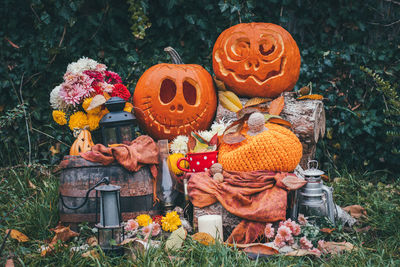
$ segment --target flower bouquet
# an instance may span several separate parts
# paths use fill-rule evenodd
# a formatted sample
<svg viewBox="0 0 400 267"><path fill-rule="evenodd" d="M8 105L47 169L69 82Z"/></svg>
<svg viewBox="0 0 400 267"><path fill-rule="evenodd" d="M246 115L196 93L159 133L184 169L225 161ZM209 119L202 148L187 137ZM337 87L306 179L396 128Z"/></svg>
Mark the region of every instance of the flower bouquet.
<svg viewBox="0 0 400 267"><path fill-rule="evenodd" d="M107 70L107 66L99 63L92 59L82 57L81 59L68 65L67 70L63 77L64 82L54 88L50 94L50 103L53 110L52 115L55 122L60 125L68 125L72 131L83 129L87 129L91 131L96 130L102 117L109 112L105 107L104 103L111 97L118 96L128 101L131 95L127 88L122 83L122 79L117 73ZM131 112L132 108L132 104L126 103L124 111Z"/></svg>

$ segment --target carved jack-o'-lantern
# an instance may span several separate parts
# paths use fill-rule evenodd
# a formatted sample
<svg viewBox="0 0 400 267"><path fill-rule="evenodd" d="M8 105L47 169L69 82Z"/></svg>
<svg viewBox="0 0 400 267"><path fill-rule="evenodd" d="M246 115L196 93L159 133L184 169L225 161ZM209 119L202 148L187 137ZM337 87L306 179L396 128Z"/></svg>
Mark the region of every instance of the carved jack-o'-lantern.
<svg viewBox="0 0 400 267"><path fill-rule="evenodd" d="M233 91L241 96L254 97L276 97L282 92L292 90L299 77L300 65L300 53L297 44L289 33L284 29L277 25L269 23L244 23L236 25L225 30L218 38L213 49L213 67L216 77L221 80Z"/></svg>
<svg viewBox="0 0 400 267"><path fill-rule="evenodd" d="M73 156L79 156L79 153L90 151L92 146L94 146L94 144L92 140L91 134L88 130L84 129L83 128L79 134L73 144L70 149L70 155Z"/></svg>
<svg viewBox="0 0 400 267"><path fill-rule="evenodd" d="M191 64L183 64L179 56L176 51L169 47L164 50L170 54L174 64L170 64L162 63L151 67L141 76L136 86L133 97L133 103L135 107L135 114L141 127L145 129L148 134L155 139L172 139L178 135L186 135L195 130L204 130L208 128L214 117L217 104L217 98L211 75L202 66Z"/></svg>

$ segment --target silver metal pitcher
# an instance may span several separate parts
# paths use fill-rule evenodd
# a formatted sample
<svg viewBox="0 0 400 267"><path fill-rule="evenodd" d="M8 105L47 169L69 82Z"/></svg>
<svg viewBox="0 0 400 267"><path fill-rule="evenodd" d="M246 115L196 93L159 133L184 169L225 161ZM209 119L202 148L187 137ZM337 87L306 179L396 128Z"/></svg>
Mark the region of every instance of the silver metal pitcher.
<svg viewBox="0 0 400 267"><path fill-rule="evenodd" d="M308 162L308 169L303 172L304 177L307 182L307 184L295 192L295 199L291 216L292 220L297 220L299 214L304 214L305 217L309 217L309 222L315 222L315 219L326 217L335 225L336 210L332 195L333 189L330 187L324 185L320 177L325 173L318 169L318 163L315 159Z"/></svg>

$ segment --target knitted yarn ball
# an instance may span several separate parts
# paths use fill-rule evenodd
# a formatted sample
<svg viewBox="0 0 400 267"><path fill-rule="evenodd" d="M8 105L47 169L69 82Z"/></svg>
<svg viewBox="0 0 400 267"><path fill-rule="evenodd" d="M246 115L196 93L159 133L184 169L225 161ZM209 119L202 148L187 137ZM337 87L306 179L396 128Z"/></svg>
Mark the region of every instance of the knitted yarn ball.
<svg viewBox="0 0 400 267"><path fill-rule="evenodd" d="M268 130L262 132L254 136L247 135L248 126L246 125L241 132L247 139L237 144L230 145L225 143L221 144L219 149L218 162L222 164L224 170L231 171L250 171L263 170L279 172L292 172L299 163L302 156L302 146L299 140L293 132L282 126L268 122L265 126Z"/></svg>
<svg viewBox="0 0 400 267"><path fill-rule="evenodd" d="M255 112L250 115L248 120L247 122L249 129L247 134L253 136L266 130L265 126L265 118L263 114L259 112Z"/></svg>

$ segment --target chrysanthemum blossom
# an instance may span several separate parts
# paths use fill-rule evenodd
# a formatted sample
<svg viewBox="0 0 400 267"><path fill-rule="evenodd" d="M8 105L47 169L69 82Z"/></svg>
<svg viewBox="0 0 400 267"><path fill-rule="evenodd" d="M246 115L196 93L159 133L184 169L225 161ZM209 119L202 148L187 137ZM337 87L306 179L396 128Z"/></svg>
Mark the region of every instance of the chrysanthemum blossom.
<svg viewBox="0 0 400 267"><path fill-rule="evenodd" d="M171 153L180 153L185 154L188 152L187 148L188 138L187 136L179 135L173 140L170 147Z"/></svg>
<svg viewBox="0 0 400 267"><path fill-rule="evenodd" d="M271 239L274 237L275 233L275 229L273 228L271 223L270 223L266 225L264 232L266 238Z"/></svg>
<svg viewBox="0 0 400 267"><path fill-rule="evenodd" d="M283 225L289 227L292 232L292 233L294 236L298 236L301 232L301 230L300 225L299 225L295 222L290 219L286 220L283 224Z"/></svg>
<svg viewBox="0 0 400 267"><path fill-rule="evenodd" d="M293 245L295 241L293 236L292 235L288 241L287 239L287 244L289 245Z"/></svg>
<svg viewBox="0 0 400 267"><path fill-rule="evenodd" d="M161 231L161 225L157 223L153 223L151 224L150 225L151 229L151 233L153 237L159 235Z"/></svg>
<svg viewBox="0 0 400 267"><path fill-rule="evenodd" d="M92 59L86 57L82 57L82 58L75 62L69 64L66 71L74 74L78 74L84 72L82 71L91 70L96 70L97 65L99 65L99 63Z"/></svg>
<svg viewBox="0 0 400 267"><path fill-rule="evenodd" d="M273 242L276 247L280 248L284 246L285 246L285 241L283 237L279 234L278 233L275 237L274 242Z"/></svg>
<svg viewBox="0 0 400 267"><path fill-rule="evenodd" d="M91 86L93 79L88 76L84 74L80 74L66 73L64 76L64 81L61 85L59 96L68 104L76 105L82 103L83 99L89 96L95 90Z"/></svg>
<svg viewBox="0 0 400 267"><path fill-rule="evenodd" d="M139 226L138 222L136 220L132 219L131 219L127 221L125 228L125 230L130 231L135 231Z"/></svg>
<svg viewBox="0 0 400 267"><path fill-rule="evenodd" d="M318 248L315 248L308 250L318 257L320 257L322 253L321 250L319 250Z"/></svg>
<svg viewBox="0 0 400 267"><path fill-rule="evenodd" d="M122 83L122 79L121 78L117 73L110 71L106 71L104 72L105 78L105 82L109 83L110 84L115 84Z"/></svg>
<svg viewBox="0 0 400 267"><path fill-rule="evenodd" d="M292 232L289 227L288 227L284 225L283 225L279 227L277 233L278 234L286 241L290 240L292 236Z"/></svg>
<svg viewBox="0 0 400 267"><path fill-rule="evenodd" d="M219 137L220 136L224 133L224 132L227 127L228 123L226 123L222 120L218 121L215 121L211 126L211 130L214 134L217 133Z"/></svg>
<svg viewBox="0 0 400 267"><path fill-rule="evenodd" d="M304 236L305 237L300 238L300 247L303 249L312 249L313 247L312 243Z"/></svg>
<svg viewBox="0 0 400 267"><path fill-rule="evenodd" d="M297 221L298 221L300 225L306 225L308 222L305 216L303 215L305 214L299 214L298 217Z"/></svg>
<svg viewBox="0 0 400 267"><path fill-rule="evenodd" d="M61 84L60 84L53 89L50 94L50 103L52 108L58 110L65 110L68 106L68 105L59 95L61 87Z"/></svg>

